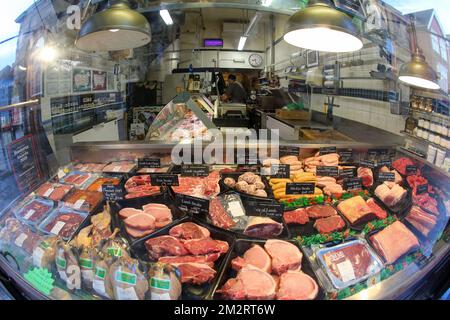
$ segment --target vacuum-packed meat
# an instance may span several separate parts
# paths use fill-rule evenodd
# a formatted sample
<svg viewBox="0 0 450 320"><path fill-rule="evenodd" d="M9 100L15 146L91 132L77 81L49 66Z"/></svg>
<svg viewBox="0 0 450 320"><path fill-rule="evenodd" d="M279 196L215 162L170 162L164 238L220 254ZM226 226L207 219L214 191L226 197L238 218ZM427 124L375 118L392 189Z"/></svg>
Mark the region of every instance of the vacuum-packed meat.
<svg viewBox="0 0 450 320"><path fill-rule="evenodd" d="M53 204L51 202L39 200L40 199L35 199L30 202L26 204L23 208L19 209L17 213L18 217L26 221L34 223L39 221L43 218L48 215L53 208Z"/></svg>
<svg viewBox="0 0 450 320"><path fill-rule="evenodd" d="M37 195L55 201L61 201L64 197L67 194L72 190L73 186L69 185L65 185L53 183L46 182L38 188L35 192Z"/></svg>

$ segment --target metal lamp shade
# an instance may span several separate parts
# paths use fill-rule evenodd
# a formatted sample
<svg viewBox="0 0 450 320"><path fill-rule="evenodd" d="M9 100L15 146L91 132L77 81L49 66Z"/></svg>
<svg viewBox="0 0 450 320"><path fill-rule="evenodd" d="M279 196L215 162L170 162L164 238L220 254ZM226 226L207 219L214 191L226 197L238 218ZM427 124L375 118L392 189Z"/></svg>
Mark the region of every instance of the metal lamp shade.
<svg viewBox="0 0 450 320"><path fill-rule="evenodd" d="M129 7L127 1L113 1L111 5L106 9L93 15L83 24L76 40L75 45L79 48L86 51L111 51L131 49L143 46L147 44L151 41L151 30L149 22L143 15Z"/></svg>
<svg viewBox="0 0 450 320"><path fill-rule="evenodd" d="M425 57L421 54L417 52L412 56L411 61L403 65L400 71L399 80L409 85L422 88L434 90L438 90L440 87L438 83L437 74L425 60Z"/></svg>
<svg viewBox="0 0 450 320"><path fill-rule="evenodd" d="M289 43L295 46L316 51L335 52L351 52L359 50L363 47L363 43L360 37L359 32L349 16L334 8L331 2L324 0L318 1L311 1L308 7L295 13L288 21L285 28L285 33L284 40Z"/></svg>

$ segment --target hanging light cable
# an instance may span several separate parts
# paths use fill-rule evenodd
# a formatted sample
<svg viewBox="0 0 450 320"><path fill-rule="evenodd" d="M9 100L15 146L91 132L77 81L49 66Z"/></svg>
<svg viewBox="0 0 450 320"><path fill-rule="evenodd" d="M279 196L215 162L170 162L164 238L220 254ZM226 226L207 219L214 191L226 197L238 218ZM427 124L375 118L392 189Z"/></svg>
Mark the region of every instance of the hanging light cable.
<svg viewBox="0 0 450 320"><path fill-rule="evenodd" d="M359 32L349 16L335 8L334 3L329 0L311 0L305 9L300 10L290 17L286 25L284 39L287 42L295 46L316 51L333 52L351 52L360 50L363 45Z"/></svg>
<svg viewBox="0 0 450 320"><path fill-rule="evenodd" d="M410 19L411 23L412 42L413 48L412 52L413 52L411 60L403 65L400 70L399 76L399 80L409 85L426 89L437 90L440 88L438 82L438 78L436 73L426 61L424 56L418 46L417 35L415 27L414 17L412 15Z"/></svg>

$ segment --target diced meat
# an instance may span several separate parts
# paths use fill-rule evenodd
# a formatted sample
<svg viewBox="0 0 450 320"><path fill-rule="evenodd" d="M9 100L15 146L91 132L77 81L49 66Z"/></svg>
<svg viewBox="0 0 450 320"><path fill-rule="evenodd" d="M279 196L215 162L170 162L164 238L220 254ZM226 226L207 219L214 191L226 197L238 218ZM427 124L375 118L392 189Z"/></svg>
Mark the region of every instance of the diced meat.
<svg viewBox="0 0 450 320"><path fill-rule="evenodd" d="M373 178L373 173L371 169L369 168L360 167L359 169L358 167L357 173L358 177L362 179L362 185L365 187L371 187L373 184L374 179Z"/></svg>
<svg viewBox="0 0 450 320"><path fill-rule="evenodd" d="M279 288L277 294L277 300L311 300L315 299L318 293L318 286L315 280L306 274L300 271L288 271L280 276L279 284Z"/></svg>
<svg viewBox="0 0 450 320"><path fill-rule="evenodd" d="M415 235L402 223L399 221L395 221L395 222L381 231L377 233L370 238L377 250L384 258L388 264L392 264L398 259L405 254L419 247L419 242Z"/></svg>
<svg viewBox="0 0 450 320"><path fill-rule="evenodd" d="M298 224L303 225L309 222L309 218L306 209L302 208L300 208L295 210L291 211L284 212L283 216L286 224Z"/></svg>
<svg viewBox="0 0 450 320"><path fill-rule="evenodd" d="M246 299L253 300L270 300L275 298L276 294L277 285L273 277L269 274L257 268L249 267L244 267L238 274L236 278L229 279L221 289L217 291L220 294L226 299L237 300L242 300Z"/></svg>
<svg viewBox="0 0 450 320"><path fill-rule="evenodd" d="M213 267L215 262L216 261L220 258L221 254L219 253L214 253L210 254L204 255L191 256L193 255L183 256L171 256L161 257L157 262L170 264L189 263L199 263L208 265L209 267Z"/></svg>
<svg viewBox="0 0 450 320"><path fill-rule="evenodd" d="M327 218L323 218L316 220L314 226L318 231L318 232L322 234L326 234L342 230L346 225L344 221L340 216L336 215L337 216L332 216Z"/></svg>
<svg viewBox="0 0 450 320"><path fill-rule="evenodd" d="M394 167L397 171L403 175L406 175L406 167L409 166L414 166L415 164L411 159L402 157L396 160L392 163L392 167Z"/></svg>
<svg viewBox="0 0 450 320"><path fill-rule="evenodd" d="M393 207L397 205L399 203L406 197L407 193L405 189L398 185L394 183L387 183L385 182L377 187L375 190L375 195L385 204L389 207Z"/></svg>
<svg viewBox="0 0 450 320"><path fill-rule="evenodd" d="M337 214L336 210L332 207L328 205L316 205L306 208L306 210L309 217L309 218L313 219L324 218L332 216L337 215Z"/></svg>
<svg viewBox="0 0 450 320"><path fill-rule="evenodd" d="M172 263L173 266L177 267L181 274L181 280L183 284L190 283L196 285L201 285L209 282L214 279L217 272L211 267L206 264L200 263L193 263L189 262L187 263Z"/></svg>
<svg viewBox="0 0 450 320"><path fill-rule="evenodd" d="M185 248L193 255L203 255L212 253L216 253L225 254L229 249L229 244L225 241L216 240L209 238L204 238L202 239L198 239L188 240L184 242Z"/></svg>
<svg viewBox="0 0 450 320"><path fill-rule="evenodd" d="M248 223L244 231L244 234L251 237L264 238L274 238L280 235L283 231L283 225L271 219L266 217L261 217L253 216L249 218Z"/></svg>
<svg viewBox="0 0 450 320"><path fill-rule="evenodd" d="M210 232L205 228L194 223L190 222L186 222L178 225L170 229L169 234L172 236L185 240L198 239L202 239L209 238L210 236Z"/></svg>
<svg viewBox="0 0 450 320"><path fill-rule="evenodd" d="M370 221L376 219L376 215L372 211L370 207L369 207L361 196L357 196L346 200L338 204L338 208L340 211L347 219L352 225L358 224Z"/></svg>
<svg viewBox="0 0 450 320"><path fill-rule="evenodd" d="M381 220L387 218L387 212L378 205L373 198L371 198L366 201L366 202L369 207L376 216L377 218Z"/></svg>
<svg viewBox="0 0 450 320"><path fill-rule="evenodd" d="M154 238L148 239L145 243L146 248L148 252L150 258L157 261L160 257L167 256L184 256L189 254L189 253L181 242L177 238L170 236L162 236Z"/></svg>
<svg viewBox="0 0 450 320"><path fill-rule="evenodd" d="M232 260L231 265L234 270L238 271L247 266L252 266L260 269L266 272L271 273L271 258L265 250L259 245L254 245L248 250L244 253L243 257L238 257Z"/></svg>
<svg viewBox="0 0 450 320"><path fill-rule="evenodd" d="M210 206L209 215L212 222L215 226L228 230L232 228L236 225L236 223L232 218L226 211L225 209L220 202L218 198L213 198L210 202Z"/></svg>
<svg viewBox="0 0 450 320"><path fill-rule="evenodd" d="M143 231L154 230L155 228L155 219L154 217L144 213L138 213L124 220L124 222L127 227Z"/></svg>
<svg viewBox="0 0 450 320"><path fill-rule="evenodd" d="M265 249L272 259L272 270L274 274L280 275L289 270L298 270L301 266L302 258L303 256L299 249L294 245L288 242L280 240L274 240L272 239L267 241L264 246Z"/></svg>

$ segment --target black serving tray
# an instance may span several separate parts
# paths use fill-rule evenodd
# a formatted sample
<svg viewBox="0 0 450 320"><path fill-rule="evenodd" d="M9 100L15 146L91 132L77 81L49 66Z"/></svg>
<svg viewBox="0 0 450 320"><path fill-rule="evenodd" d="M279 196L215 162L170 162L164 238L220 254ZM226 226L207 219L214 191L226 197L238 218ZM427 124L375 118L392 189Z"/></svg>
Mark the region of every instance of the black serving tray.
<svg viewBox="0 0 450 320"><path fill-rule="evenodd" d="M270 187L268 179L264 176L260 175L261 179L265 186L264 190L267 194L267 198L250 195L236 190L236 189L228 187L224 182L224 179L228 177L235 179L237 183L238 178L246 172L223 172L225 173L221 173L221 178L219 182L219 184L221 192L233 191L237 193L241 196L241 198L245 199L245 198L253 200L265 200L274 201L274 196L272 188Z"/></svg>
<svg viewBox="0 0 450 320"><path fill-rule="evenodd" d="M228 279L237 277L237 272L231 268L231 261L235 258L242 255L255 244L261 245L263 247L266 241L267 240L259 240L237 239L232 250L230 252L227 258L227 260L218 280L215 285L212 294L210 298L216 300L222 300L220 294L217 293L217 290L221 288L225 283ZM319 290L317 295L316 300L322 300L325 298L325 294L313 270L307 257L303 251L299 248L303 256L301 266L301 270L315 280L318 286ZM294 241L286 241L295 245L298 247Z"/></svg>
<svg viewBox="0 0 450 320"><path fill-rule="evenodd" d="M212 282L202 285L183 284L181 300L205 300L211 297L215 288L217 287L217 283L220 275L227 262L229 253L233 250L235 239L233 234L212 226L189 216L185 216L185 217L170 225L159 230L158 230L150 235L138 240L131 245L131 252L134 257L144 264L152 261L149 258L145 246L145 242L149 239L169 234L170 229L176 225L186 222L193 222L209 230L213 239L220 240L228 242L230 248L229 252L220 257L215 263L214 268L217 272L216 276Z"/></svg>
<svg viewBox="0 0 450 320"><path fill-rule="evenodd" d="M351 224L349 220L346 217L338 208L339 203L340 203L346 200L339 200L341 201L336 201L333 205L334 207L338 213L344 220L350 228L351 229L359 232L363 231L364 227L370 222L380 220L376 218L375 218L371 220L365 221L355 224ZM384 210L386 211L388 217L390 214L389 210L387 210L385 205L380 201L376 198L374 198L375 202ZM363 198L366 202L370 197L363 197Z"/></svg>
<svg viewBox="0 0 450 320"><path fill-rule="evenodd" d="M388 212L396 215L398 219L403 219L404 217L409 211L412 205L412 190L405 184L401 186L405 189L406 189L407 193L406 197L400 202L393 207L388 206L379 198L375 195L375 190L378 186L382 184L383 183L376 182L370 190L370 192L372 196L380 206Z"/></svg>

